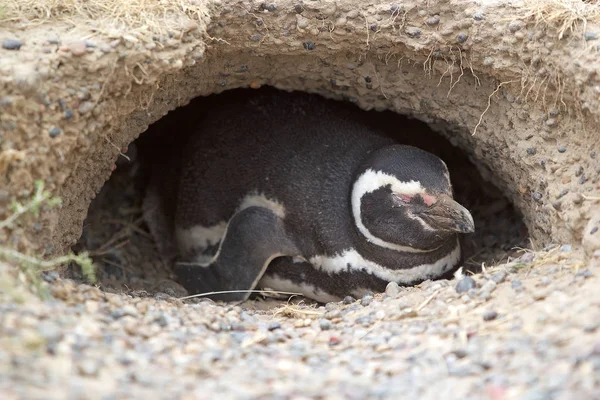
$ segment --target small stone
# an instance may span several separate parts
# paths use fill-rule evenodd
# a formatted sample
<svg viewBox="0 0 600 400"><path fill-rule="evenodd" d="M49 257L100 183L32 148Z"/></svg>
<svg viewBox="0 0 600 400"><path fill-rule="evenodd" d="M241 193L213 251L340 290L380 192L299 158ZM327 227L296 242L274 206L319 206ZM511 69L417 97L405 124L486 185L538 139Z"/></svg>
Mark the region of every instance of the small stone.
<svg viewBox="0 0 600 400"><path fill-rule="evenodd" d="M267 11L272 12L276 10L277 8L276 4L270 3L272 4L263 4L265 3L261 4L260 8Z"/></svg>
<svg viewBox="0 0 600 400"><path fill-rule="evenodd" d="M96 48L96 44L95 43L88 40L84 40L84 43L87 48Z"/></svg>
<svg viewBox="0 0 600 400"><path fill-rule="evenodd" d="M419 28L415 27L407 27L405 30L406 35L412 38L420 38L421 34L421 30Z"/></svg>
<svg viewBox="0 0 600 400"><path fill-rule="evenodd" d="M483 63L484 66L490 66L494 64L495 59L493 57L489 57L489 56L484 58Z"/></svg>
<svg viewBox="0 0 600 400"><path fill-rule="evenodd" d="M522 25L520 21L513 21L509 23L508 28L510 32L514 33L522 29Z"/></svg>
<svg viewBox="0 0 600 400"><path fill-rule="evenodd" d="M561 153L565 153L567 151L567 147L563 145L562 145L558 147L558 152Z"/></svg>
<svg viewBox="0 0 600 400"><path fill-rule="evenodd" d="M502 271L499 271L491 276L491 279L497 284L499 284L505 281L507 275L506 272Z"/></svg>
<svg viewBox="0 0 600 400"><path fill-rule="evenodd" d="M537 192L533 192L532 197L536 202L541 202L543 195L541 193Z"/></svg>
<svg viewBox="0 0 600 400"><path fill-rule="evenodd" d="M594 226L590 231L590 233L589 231L590 235L594 235L597 231L598 233L599 228L598 226Z"/></svg>
<svg viewBox="0 0 600 400"><path fill-rule="evenodd" d="M584 173L583 176L582 174L578 181L579 184L584 184L587 180L587 178Z"/></svg>
<svg viewBox="0 0 600 400"><path fill-rule="evenodd" d="M576 273L575 276L582 277L586 279L592 277L593 275L594 274L590 271L586 269L585 270L581 270Z"/></svg>
<svg viewBox="0 0 600 400"><path fill-rule="evenodd" d="M65 119L69 120L70 119L73 117L73 111L69 109L65 111L64 114Z"/></svg>
<svg viewBox="0 0 600 400"><path fill-rule="evenodd" d="M398 13L403 10L402 9L398 4L392 4L390 7L390 13L394 14L397 13Z"/></svg>
<svg viewBox="0 0 600 400"><path fill-rule="evenodd" d="M94 104L92 102L88 101L85 101L81 103L78 109L78 112L81 114L85 114L92 110L94 108Z"/></svg>
<svg viewBox="0 0 600 400"><path fill-rule="evenodd" d="M558 121L554 118L550 118L545 121L546 126L551 127L552 127L556 126L557 122Z"/></svg>
<svg viewBox="0 0 600 400"><path fill-rule="evenodd" d="M481 300L487 301L488 300L491 298L491 292L482 290L479 294L478 298Z"/></svg>
<svg viewBox="0 0 600 400"><path fill-rule="evenodd" d="M468 39L468 35L464 33L461 33L457 35L457 41L460 43L464 43Z"/></svg>
<svg viewBox="0 0 600 400"><path fill-rule="evenodd" d="M485 17L484 13L480 11L478 11L473 14L473 19L477 21L482 21Z"/></svg>
<svg viewBox="0 0 600 400"><path fill-rule="evenodd" d="M316 46L312 41L306 41L308 42L304 42L303 45L304 49L309 50L313 50L317 47Z"/></svg>
<svg viewBox="0 0 600 400"><path fill-rule="evenodd" d="M558 194L557 199L559 199L563 197L567 194L569 193L569 189L564 189Z"/></svg>
<svg viewBox="0 0 600 400"><path fill-rule="evenodd" d="M385 292L388 296L392 297L396 297L399 294L400 290L398 284L395 282L390 282L386 287Z"/></svg>
<svg viewBox="0 0 600 400"><path fill-rule="evenodd" d="M330 346L334 346L340 344L341 341L340 338L339 338L335 336L331 336L329 340L329 344Z"/></svg>
<svg viewBox="0 0 600 400"><path fill-rule="evenodd" d="M526 149L527 153L527 154L531 155L535 155L537 152L535 148L534 147L530 147Z"/></svg>
<svg viewBox="0 0 600 400"><path fill-rule="evenodd" d="M361 299L361 305L366 307L370 305L374 297L366 295Z"/></svg>
<svg viewBox="0 0 600 400"><path fill-rule="evenodd" d="M430 17L425 21L427 25L431 26L435 26L435 25L439 24L440 20L439 16L437 15Z"/></svg>
<svg viewBox="0 0 600 400"><path fill-rule="evenodd" d="M572 249L572 245L570 244L563 244L559 249L560 252L570 252Z"/></svg>
<svg viewBox="0 0 600 400"><path fill-rule="evenodd" d="M78 366L78 370L81 375L86 376L92 377L97 375L99 369L97 364L94 360L90 359L84 359Z"/></svg>
<svg viewBox="0 0 600 400"><path fill-rule="evenodd" d="M6 49L7 50L20 50L22 43L20 40L16 39L5 39L2 43L2 48Z"/></svg>
<svg viewBox="0 0 600 400"><path fill-rule="evenodd" d="M487 280L481 288L481 291L484 292L492 292L496 289L497 285L493 280Z"/></svg>
<svg viewBox="0 0 600 400"><path fill-rule="evenodd" d="M61 129L57 127L53 127L49 132L49 136L52 138L54 138L61 134L62 132L62 130Z"/></svg>
<svg viewBox="0 0 600 400"><path fill-rule="evenodd" d="M87 52L87 47L85 42L83 41L76 41L76 42L69 43L68 48L73 56L81 56Z"/></svg>
<svg viewBox="0 0 600 400"><path fill-rule="evenodd" d="M591 159L595 159L596 157L596 153L595 151L591 151L589 155Z"/></svg>
<svg viewBox="0 0 600 400"><path fill-rule="evenodd" d="M344 296L343 303L346 304L351 304L355 302L357 300L351 296L346 296L345 298Z"/></svg>
<svg viewBox="0 0 600 400"><path fill-rule="evenodd" d="M378 28L377 24L371 24L369 27L370 30L374 32L377 32Z"/></svg>
<svg viewBox="0 0 600 400"><path fill-rule="evenodd" d="M552 207L556 210L558 211L560 210L562 206L562 202L560 201L556 201L552 203Z"/></svg>
<svg viewBox="0 0 600 400"><path fill-rule="evenodd" d="M329 320L325 319L321 319L319 322L319 326L321 330L330 330L332 326L332 324Z"/></svg>
<svg viewBox="0 0 600 400"><path fill-rule="evenodd" d="M470 289L474 289L476 285L476 282L469 276L464 276L457 284L455 288L456 292L459 293L465 293L469 291Z"/></svg>
<svg viewBox="0 0 600 400"><path fill-rule="evenodd" d="M156 317L154 321L155 322L161 327L165 328L166 327L169 325L169 320L167 316L163 313L162 313Z"/></svg>
<svg viewBox="0 0 600 400"><path fill-rule="evenodd" d="M598 34L594 32L586 32L584 35L585 41L594 40L598 39Z"/></svg>
<svg viewBox="0 0 600 400"><path fill-rule="evenodd" d="M496 311L492 310L484 312L483 316L483 320L486 321L490 321L495 319L498 317L498 313Z"/></svg>
<svg viewBox="0 0 600 400"><path fill-rule="evenodd" d="M296 4L294 7L294 11L298 14L302 14L304 12L304 8L300 4Z"/></svg>
<svg viewBox="0 0 600 400"><path fill-rule="evenodd" d="M269 324L268 329L269 331L273 331L281 328L281 326L279 322L275 321Z"/></svg>

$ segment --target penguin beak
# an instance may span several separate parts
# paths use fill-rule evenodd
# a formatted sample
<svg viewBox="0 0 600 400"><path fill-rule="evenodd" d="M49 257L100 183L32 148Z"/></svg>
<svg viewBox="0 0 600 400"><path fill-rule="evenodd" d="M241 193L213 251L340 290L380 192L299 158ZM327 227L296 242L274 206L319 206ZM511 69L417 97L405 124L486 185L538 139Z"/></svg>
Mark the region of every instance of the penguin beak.
<svg viewBox="0 0 600 400"><path fill-rule="evenodd" d="M450 196L444 194L437 196L435 203L429 208L424 213L428 221L437 229L462 233L471 233L475 231L474 222L472 216L468 210L450 197Z"/></svg>

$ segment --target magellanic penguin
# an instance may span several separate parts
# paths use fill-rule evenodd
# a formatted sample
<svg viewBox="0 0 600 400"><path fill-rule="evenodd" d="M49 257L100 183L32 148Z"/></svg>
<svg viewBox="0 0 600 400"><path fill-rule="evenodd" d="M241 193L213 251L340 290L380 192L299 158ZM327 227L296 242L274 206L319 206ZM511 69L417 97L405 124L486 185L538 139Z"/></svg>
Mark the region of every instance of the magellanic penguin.
<svg viewBox="0 0 600 400"><path fill-rule="evenodd" d="M347 295L360 296L367 291L382 291L391 280L403 286L450 275L461 262L460 234L475 231L470 212L454 200L448 169L439 157L417 148L399 144L385 135L374 131L352 107L314 95L262 89L243 98L221 95L221 101L193 126L194 131L182 145L179 156L172 158L172 164L158 165L149 185L144 205L147 222L166 260L175 260L177 277L190 294L224 291L232 292L208 296L216 300L233 301L248 299L250 289L261 288L297 292L321 302L337 301Z"/></svg>

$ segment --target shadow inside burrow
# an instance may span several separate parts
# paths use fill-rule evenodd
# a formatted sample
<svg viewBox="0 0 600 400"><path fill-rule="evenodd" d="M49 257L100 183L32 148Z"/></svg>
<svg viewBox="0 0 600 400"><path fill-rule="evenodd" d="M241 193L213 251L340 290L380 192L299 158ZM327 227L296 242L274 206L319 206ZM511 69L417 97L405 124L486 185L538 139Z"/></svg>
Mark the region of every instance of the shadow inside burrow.
<svg viewBox="0 0 600 400"><path fill-rule="evenodd" d="M163 265L143 217L141 206L149 163L161 165L170 157L176 157L186 136L195 133L194 127L213 106L226 103L233 98L245 98L252 94L253 89L234 89L221 94L196 98L186 106L178 108L150 126L140 137L129 146L127 153L119 156L115 171L90 205L81 238L74 247L74 251L89 251L97 266L98 285L101 289L112 292L141 293L151 294L161 292L174 296L183 296L187 293L177 282L170 265ZM367 115L370 124L401 143L416 146L436 154L445 161L449 168L456 199L472 212L477 231L464 237L465 269L476 273L483 263L490 265L499 263L514 255L517 249L527 247L527 231L519 212L493 183L485 180L465 153L423 122L389 111L364 111L348 101L346 106ZM80 272L76 266L70 266L63 275L76 280L82 280ZM258 90L275 90L270 87Z"/></svg>

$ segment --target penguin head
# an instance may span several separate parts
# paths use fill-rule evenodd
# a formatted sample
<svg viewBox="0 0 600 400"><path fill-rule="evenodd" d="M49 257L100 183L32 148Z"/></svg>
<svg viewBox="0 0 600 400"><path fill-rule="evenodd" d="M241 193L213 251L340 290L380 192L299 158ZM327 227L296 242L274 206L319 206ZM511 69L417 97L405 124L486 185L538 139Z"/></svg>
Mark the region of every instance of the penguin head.
<svg viewBox="0 0 600 400"><path fill-rule="evenodd" d="M452 187L447 167L441 159L430 153L411 146L395 145L382 148L371 153L360 168L353 184L351 199L353 216L357 228L367 241L379 246L405 252L422 252L435 250L457 236L457 234L474 232L474 221L469 211L453 199Z"/></svg>

